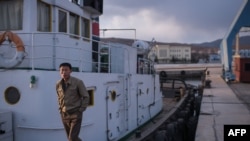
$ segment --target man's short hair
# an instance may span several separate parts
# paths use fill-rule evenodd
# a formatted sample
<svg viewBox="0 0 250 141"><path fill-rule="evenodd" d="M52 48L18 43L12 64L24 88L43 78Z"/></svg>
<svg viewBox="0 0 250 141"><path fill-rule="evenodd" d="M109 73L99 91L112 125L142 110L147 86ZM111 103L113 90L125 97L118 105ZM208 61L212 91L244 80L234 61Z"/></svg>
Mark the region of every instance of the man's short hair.
<svg viewBox="0 0 250 141"><path fill-rule="evenodd" d="M60 68L63 66L69 67L71 71L72 67L71 64L66 62L63 63L61 63L59 67Z"/></svg>

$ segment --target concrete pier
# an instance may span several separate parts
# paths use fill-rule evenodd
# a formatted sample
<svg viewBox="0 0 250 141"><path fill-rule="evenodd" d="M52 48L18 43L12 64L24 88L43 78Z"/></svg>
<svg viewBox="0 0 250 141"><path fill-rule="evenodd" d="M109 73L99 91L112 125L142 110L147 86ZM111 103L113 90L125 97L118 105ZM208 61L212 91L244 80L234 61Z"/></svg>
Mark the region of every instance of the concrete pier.
<svg viewBox="0 0 250 141"><path fill-rule="evenodd" d="M237 96L225 81L221 77L219 74L213 74L205 78L211 80L211 88L205 88L203 92L203 96L201 106L200 115L198 120L198 124L196 130L196 134L195 141L224 141L224 125L250 125L250 113L246 105L243 101L239 100Z"/></svg>

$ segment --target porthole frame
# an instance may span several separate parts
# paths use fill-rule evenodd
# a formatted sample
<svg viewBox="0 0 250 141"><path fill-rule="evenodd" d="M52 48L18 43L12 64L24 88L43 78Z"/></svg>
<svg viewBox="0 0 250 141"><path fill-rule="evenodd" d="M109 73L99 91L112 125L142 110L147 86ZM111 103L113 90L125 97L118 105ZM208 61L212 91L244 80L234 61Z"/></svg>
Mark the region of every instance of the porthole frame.
<svg viewBox="0 0 250 141"><path fill-rule="evenodd" d="M11 86L7 88L6 88L4 92L4 96L5 100L8 104L13 105L17 104L20 100L21 99L21 95L18 89L19 88L13 87L15 86Z"/></svg>

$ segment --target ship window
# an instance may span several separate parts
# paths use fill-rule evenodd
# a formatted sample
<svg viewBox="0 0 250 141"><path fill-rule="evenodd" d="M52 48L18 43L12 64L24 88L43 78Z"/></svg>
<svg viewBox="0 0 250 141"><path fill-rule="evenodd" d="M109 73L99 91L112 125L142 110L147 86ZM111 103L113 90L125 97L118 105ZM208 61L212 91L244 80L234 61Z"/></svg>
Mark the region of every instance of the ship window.
<svg viewBox="0 0 250 141"><path fill-rule="evenodd" d="M90 21L88 19L84 18L82 18L82 28L81 33L83 37L88 38L90 37Z"/></svg>
<svg viewBox="0 0 250 141"><path fill-rule="evenodd" d="M59 24L59 32L65 32L66 34L67 30L67 13L63 11L59 10L59 20L58 18L59 22L58 20Z"/></svg>
<svg viewBox="0 0 250 141"><path fill-rule="evenodd" d="M104 72L109 72L109 53L110 51L108 47L102 47L100 50L100 56L101 66L101 70L99 71Z"/></svg>
<svg viewBox="0 0 250 141"><path fill-rule="evenodd" d="M75 15L77 14L70 13L70 34L79 35L79 16Z"/></svg>
<svg viewBox="0 0 250 141"><path fill-rule="evenodd" d="M23 7L23 0L0 0L0 20L1 18L0 26L0 30L20 30L22 29Z"/></svg>
<svg viewBox="0 0 250 141"><path fill-rule="evenodd" d="M80 5L80 0L69 0L69 1L78 5Z"/></svg>
<svg viewBox="0 0 250 141"><path fill-rule="evenodd" d="M8 87L5 91L4 94L6 102L13 105L17 103L20 99L20 94L17 88L10 86L12 87Z"/></svg>
<svg viewBox="0 0 250 141"><path fill-rule="evenodd" d="M38 31L49 32L50 30L50 25L51 21L50 16L50 5L47 4L40 1L40 0L36 1L38 2L37 5L37 29Z"/></svg>
<svg viewBox="0 0 250 141"><path fill-rule="evenodd" d="M89 106L93 106L94 104L94 93L95 89L90 89L88 90L89 98Z"/></svg>

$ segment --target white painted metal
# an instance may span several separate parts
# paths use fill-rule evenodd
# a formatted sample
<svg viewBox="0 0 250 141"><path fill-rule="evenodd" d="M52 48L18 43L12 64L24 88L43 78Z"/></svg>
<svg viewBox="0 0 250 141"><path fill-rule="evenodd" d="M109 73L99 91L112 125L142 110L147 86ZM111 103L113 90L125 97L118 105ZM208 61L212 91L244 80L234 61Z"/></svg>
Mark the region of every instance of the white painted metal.
<svg viewBox="0 0 250 141"><path fill-rule="evenodd" d="M6 69L0 69L0 89L2 96L0 99L0 108L12 112L13 116L13 135L14 141L67 141L66 134L63 127L58 109L57 96L55 88L55 84L60 78L58 70L59 64L63 62L70 62L72 66L78 69L78 72L73 72L72 75L83 80L88 89L93 90L93 105L90 105L83 114L83 121L80 136L83 140L90 141L117 141L148 121L162 110L162 96L160 91L159 76L154 74L137 74L137 49L129 46L118 44L105 44L111 48L110 57L111 60L109 73L93 72L92 51L92 40L87 40L72 38L66 33L59 33L55 31L46 33L44 32L36 32L36 1L31 0L24 0L24 27L22 31L15 31L25 44L25 48L26 56L19 66L10 70ZM74 12L88 19L91 19L91 13L84 9L82 9L66 0L42 0L52 5L53 12L62 9ZM7 103L4 96L6 89L11 86L16 87L20 93L21 97L19 103L12 105ZM52 25L57 29L57 13L52 16L53 21ZM35 83L31 85L31 78L33 75L36 79ZM111 93L116 92L116 98L112 98ZM99 43L100 48L105 43ZM8 56L8 52L3 53Z"/></svg>
<svg viewBox="0 0 250 141"><path fill-rule="evenodd" d="M13 137L12 122L12 112L7 110L1 109L0 110L0 130L1 132L0 137L0 141L13 141Z"/></svg>
<svg viewBox="0 0 250 141"><path fill-rule="evenodd" d="M107 136L107 129L110 130L109 136L112 131L112 137L109 137L110 140L114 139L115 140L130 132L147 121L160 111L162 107L161 94L159 88L154 94L153 85L156 80L156 88L159 87L158 80L158 76L155 81L152 75L136 75L136 74L129 76L128 86L129 91L127 97L123 86L125 81L120 79L126 78L126 75L121 77L121 74L84 73L74 72L72 75L77 77L83 80L88 88L95 87L94 96L94 105L89 107L82 117L84 117L82 131L80 136L86 140L106 140ZM5 81L1 84L0 88L3 94L6 88L10 86L14 86L18 88L21 94L21 98L19 103L15 105L10 105L3 99L5 98L0 99L0 107L13 112L14 120L14 133L15 141L36 140L36 141L53 140L66 140L60 118L60 113L59 115L55 87L55 83L59 79L59 74L57 71L11 70L12 71L0 72L0 78ZM37 80L35 87L29 89L30 79L32 75L36 76ZM110 98L110 91L114 91L118 94L117 98L113 101ZM138 89L141 88L141 93L138 97ZM154 102L154 106L149 106ZM155 93L155 101L153 98ZM139 111L137 115L137 107ZM105 125L107 121L109 125ZM94 135L98 133L98 137ZM139 103L136 102L137 98ZM126 96L128 99L126 102Z"/></svg>

